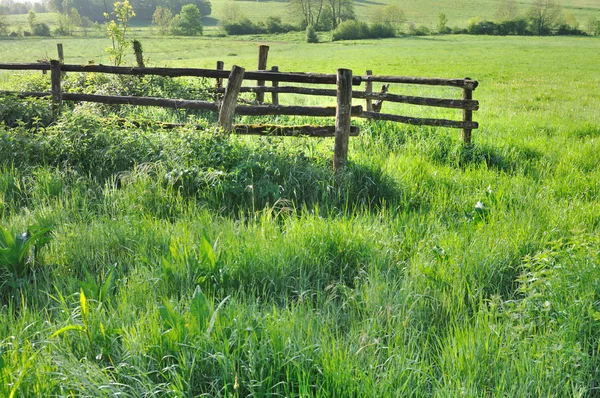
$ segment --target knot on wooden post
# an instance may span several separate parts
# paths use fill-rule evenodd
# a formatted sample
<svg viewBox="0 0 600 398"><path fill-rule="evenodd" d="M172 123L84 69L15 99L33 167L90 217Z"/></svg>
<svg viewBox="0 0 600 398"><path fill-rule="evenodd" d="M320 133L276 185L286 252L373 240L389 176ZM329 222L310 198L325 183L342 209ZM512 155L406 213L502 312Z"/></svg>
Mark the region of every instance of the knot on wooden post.
<svg viewBox="0 0 600 398"><path fill-rule="evenodd" d="M234 65L229 76L223 99L220 105L218 124L224 131L229 132L233 130L233 120L237 103L237 98L239 94L244 76L245 69L241 67Z"/></svg>
<svg viewBox="0 0 600 398"><path fill-rule="evenodd" d="M335 172L342 170L346 165L347 161L349 134L350 136L352 100L352 71L348 69L338 69L337 74L337 101L336 114L335 137L333 168Z"/></svg>

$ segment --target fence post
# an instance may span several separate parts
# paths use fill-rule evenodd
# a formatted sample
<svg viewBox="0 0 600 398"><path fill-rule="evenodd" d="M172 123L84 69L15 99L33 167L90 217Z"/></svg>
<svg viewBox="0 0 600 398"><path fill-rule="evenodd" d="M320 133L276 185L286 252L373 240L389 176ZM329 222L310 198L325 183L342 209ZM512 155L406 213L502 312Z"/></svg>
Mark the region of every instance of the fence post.
<svg viewBox="0 0 600 398"><path fill-rule="evenodd" d="M61 64L64 64L64 58L63 45L60 43L58 43L57 46L58 57Z"/></svg>
<svg viewBox="0 0 600 398"><path fill-rule="evenodd" d="M351 123L352 89L352 71L348 69L337 69L337 101L336 114L335 137L333 168L335 172L342 170L345 166L347 162L348 145Z"/></svg>
<svg viewBox="0 0 600 398"><path fill-rule="evenodd" d="M64 57L63 46L61 43L57 43L57 50L59 61L61 65L64 64ZM66 72L62 72L62 76L64 77L66 76Z"/></svg>
<svg viewBox="0 0 600 398"><path fill-rule="evenodd" d="M132 45L133 45L133 49L135 54L138 67L142 68L146 67L145 66L143 59L143 52L141 43L137 40L133 40Z"/></svg>
<svg viewBox="0 0 600 398"><path fill-rule="evenodd" d="M245 69L238 66L234 65L229 76L226 88L219 112L218 125L227 132L231 131L233 127L233 120L235 113L235 109L237 104L237 100L243 80Z"/></svg>
<svg viewBox="0 0 600 398"><path fill-rule="evenodd" d="M264 45L260 45L259 47L258 66L258 70L266 70L269 46ZM259 91L256 95L256 100L258 104L262 104L264 101L264 92ZM265 80L258 80L256 86L261 87L265 85Z"/></svg>
<svg viewBox="0 0 600 398"><path fill-rule="evenodd" d="M54 112L56 113L60 112L62 98L61 87L61 65L59 60L50 60L51 70L51 91L52 107Z"/></svg>
<svg viewBox="0 0 600 398"><path fill-rule="evenodd" d="M279 105L279 103L278 92L274 91L272 93L272 105ZM279 82L277 81L272 81L272 87L276 88L277 87L279 86ZM278 66L273 66L271 69L272 72L279 72Z"/></svg>
<svg viewBox="0 0 600 398"><path fill-rule="evenodd" d="M372 94L373 83L369 80L365 80L365 92L367 95ZM368 112L372 112L373 110L373 102L371 98L367 98L366 101L366 111ZM372 76L372 70L367 70L366 73L367 76Z"/></svg>
<svg viewBox="0 0 600 398"><path fill-rule="evenodd" d="M218 70L223 70L224 68L224 61L217 61L216 68ZM223 84L223 79L221 78L217 78L216 81L216 88L222 88Z"/></svg>
<svg viewBox="0 0 600 398"><path fill-rule="evenodd" d="M471 137L472 129L468 128L465 126L462 132L462 137L464 144L469 145L471 144ZM472 100L473 85L466 85L463 89L463 100ZM472 122L472 117L473 111L465 109L463 111L463 120L465 123ZM472 80L468 76L465 80Z"/></svg>

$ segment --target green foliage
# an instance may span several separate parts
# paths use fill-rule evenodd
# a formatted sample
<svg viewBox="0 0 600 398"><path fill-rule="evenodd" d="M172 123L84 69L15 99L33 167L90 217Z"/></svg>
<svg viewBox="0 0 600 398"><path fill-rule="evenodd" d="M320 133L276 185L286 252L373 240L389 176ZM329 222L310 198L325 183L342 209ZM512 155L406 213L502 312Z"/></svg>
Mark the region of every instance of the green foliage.
<svg viewBox="0 0 600 398"><path fill-rule="evenodd" d="M113 14L116 20L110 20L107 24L107 29L108 37L111 39L112 45L104 50L109 53L109 57L116 67L122 63L125 49L129 47L130 41L126 38L130 19L136 15L128 0L121 1L116 1L114 4ZM109 16L105 13L105 17L108 21Z"/></svg>
<svg viewBox="0 0 600 398"><path fill-rule="evenodd" d="M51 32L49 27L47 24L43 23L35 23L33 26L32 30L32 34L36 36L44 37L48 37L51 36Z"/></svg>
<svg viewBox="0 0 600 398"><path fill-rule="evenodd" d="M319 39L318 40L318 36L313 26L312 25L308 25L306 29L306 42L309 43L318 43Z"/></svg>
<svg viewBox="0 0 600 398"><path fill-rule="evenodd" d="M451 33L451 29L447 26L448 21L447 16L443 13L439 13L438 16L438 21L437 30L439 34L446 34Z"/></svg>
<svg viewBox="0 0 600 398"><path fill-rule="evenodd" d="M171 23L172 34L184 36L189 36L202 35L203 30L200 11L196 5L192 4L188 4L183 6L180 13L174 17Z"/></svg>
<svg viewBox="0 0 600 398"><path fill-rule="evenodd" d="M265 22L266 32L273 34L285 33L293 31L298 30L294 25L282 23L281 18L277 17L268 17Z"/></svg>
<svg viewBox="0 0 600 398"><path fill-rule="evenodd" d="M351 20L342 22L333 32L332 35L332 41L345 40L355 40L373 38L385 38L394 37L396 32L393 26L389 24L374 23L369 26L367 23Z"/></svg>
<svg viewBox="0 0 600 398"><path fill-rule="evenodd" d="M157 29L159 34L165 35L165 34L169 33L171 24L173 19L173 15L171 11L165 7L157 6L152 18L152 25Z"/></svg>
<svg viewBox="0 0 600 398"><path fill-rule="evenodd" d="M243 17L237 21L225 22L222 25L222 27L228 35L244 35L265 33L266 29L264 25L260 23L255 23L245 17Z"/></svg>
<svg viewBox="0 0 600 398"><path fill-rule="evenodd" d="M40 228L36 226L30 226L25 233L16 233L14 228L6 229L0 226L0 267L7 271L16 277L25 277L33 265L35 260L35 255L31 251L35 249L39 251L49 240L47 235L50 230L49 228Z"/></svg>

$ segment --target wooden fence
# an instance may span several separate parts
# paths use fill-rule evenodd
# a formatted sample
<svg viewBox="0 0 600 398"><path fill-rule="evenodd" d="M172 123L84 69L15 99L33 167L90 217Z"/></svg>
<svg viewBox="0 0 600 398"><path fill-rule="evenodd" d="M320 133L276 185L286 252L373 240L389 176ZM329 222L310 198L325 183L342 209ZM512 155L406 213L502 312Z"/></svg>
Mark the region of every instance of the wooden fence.
<svg viewBox="0 0 600 398"><path fill-rule="evenodd" d="M472 120L472 112L479 109L478 101L472 99L472 93L479 83L470 79L450 79L394 76L375 76L369 71L363 76L354 76L351 70L339 68L336 74L280 72L276 66L266 72L268 46L261 46L259 52L259 71L246 71L241 67L233 66L230 72L223 69L223 62L219 61L216 69L137 67L127 67L96 65L78 65L64 64L62 60L53 60L48 63L16 64L0 64L0 70L38 70L51 72L51 92L0 92L23 97L51 97L54 109L59 112L62 101L89 102L206 110L218 113L218 125L226 131L234 131L239 134L265 134L283 136L335 137L334 158L333 164L334 170L342 169L346 164L348 148L348 138L359 134L359 128L351 125L351 117L391 121L415 125L435 126L462 129L462 137L465 144L471 144L471 131L478 128L478 124ZM90 94L66 93L61 89L63 75L68 72L101 73L128 75L150 75L174 77L196 77L216 79L215 92L223 95L217 102L208 101L126 96L113 96ZM336 117L335 126L285 126L263 125L233 125L234 115L289 115L323 117ZM463 111L462 121L412 117L382 113L381 108L384 101L407 104L458 109ZM463 99L445 99L391 94L387 92L390 83L455 87L463 90ZM279 104L279 93L337 97L336 107L298 106L283 106ZM238 95L245 92L256 93L256 105L238 105ZM279 83L298 83L316 85L336 85L335 89L283 86ZM384 83L380 92L373 92L373 82ZM365 109L360 105L352 105L352 99L365 100ZM271 93L271 104L264 104L264 93ZM241 86L244 80L256 81L256 86ZM363 83L366 87L363 91L353 89ZM223 88L223 79L227 79L227 85ZM271 87L266 86L264 82L271 82Z"/></svg>

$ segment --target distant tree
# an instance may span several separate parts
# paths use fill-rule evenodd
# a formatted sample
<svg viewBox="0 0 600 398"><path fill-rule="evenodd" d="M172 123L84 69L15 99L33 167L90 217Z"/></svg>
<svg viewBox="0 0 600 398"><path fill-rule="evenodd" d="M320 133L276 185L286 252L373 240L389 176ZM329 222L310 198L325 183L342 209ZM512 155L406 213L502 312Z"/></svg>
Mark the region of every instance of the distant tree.
<svg viewBox="0 0 600 398"><path fill-rule="evenodd" d="M36 12L32 9L30 9L27 15L27 21L31 31L33 31L33 28L37 21L36 20Z"/></svg>
<svg viewBox="0 0 600 398"><path fill-rule="evenodd" d="M301 24L304 26L318 26L320 22L321 16L325 7L325 0L290 0L292 15L295 16L300 15L301 19Z"/></svg>
<svg viewBox="0 0 600 398"><path fill-rule="evenodd" d="M346 20L354 19L355 15L354 16L353 0L327 0L330 8L332 21L332 26L334 30L340 23Z"/></svg>
<svg viewBox="0 0 600 398"><path fill-rule="evenodd" d="M153 15L152 21L152 25L158 30L159 34L165 35L169 33L170 26L172 22L173 18L173 14L169 9L164 7L158 6L155 11Z"/></svg>
<svg viewBox="0 0 600 398"><path fill-rule="evenodd" d="M517 19L518 15L518 9L517 5L516 0L501 0L501 1L496 11L496 20L500 22Z"/></svg>
<svg viewBox="0 0 600 398"><path fill-rule="evenodd" d="M554 29L559 25L561 21L562 11L561 6L554 0L535 0L528 13L528 18L530 22L532 30L535 34L542 35L551 34Z"/></svg>
<svg viewBox="0 0 600 398"><path fill-rule="evenodd" d="M595 17L591 16L587 19L586 24L586 32L591 35L600 35L600 21Z"/></svg>
<svg viewBox="0 0 600 398"><path fill-rule="evenodd" d="M448 21L447 16L443 13L439 13L438 16L438 24L437 29L438 33L442 34L446 34L451 32L450 27L449 29L447 25Z"/></svg>
<svg viewBox="0 0 600 398"><path fill-rule="evenodd" d="M48 25L44 23L35 23L32 29L32 34L36 36L48 37L52 35L51 34L50 29Z"/></svg>
<svg viewBox="0 0 600 398"><path fill-rule="evenodd" d="M4 11L0 11L0 35L3 36L7 35L8 33L9 28L9 24Z"/></svg>
<svg viewBox="0 0 600 398"><path fill-rule="evenodd" d="M374 13L371 18L371 22L375 24L387 24L393 26L397 31L401 28L399 27L406 22L406 17L404 11L398 6L394 4L389 4L389 5L377 7Z"/></svg>
<svg viewBox="0 0 600 398"><path fill-rule="evenodd" d="M183 6L180 13L173 19L173 33L178 35L189 36L202 35L203 29L200 12L197 6L193 4L188 4Z"/></svg>
<svg viewBox="0 0 600 398"><path fill-rule="evenodd" d="M569 26L570 28L578 30L580 27L580 25L575 16L571 13L567 13L566 15L565 13L563 20L564 24Z"/></svg>
<svg viewBox="0 0 600 398"><path fill-rule="evenodd" d="M313 26L312 25L308 25L306 29L306 39L307 43L318 43L318 37L316 32Z"/></svg>
<svg viewBox="0 0 600 398"><path fill-rule="evenodd" d="M81 18L81 25L80 25L83 31L85 37L86 36L87 36L90 29L94 27L94 23L92 20L85 16L84 16L82 17Z"/></svg>
<svg viewBox="0 0 600 398"><path fill-rule="evenodd" d="M235 1L231 0L226 2L224 7L222 13L221 23L233 23L241 20L244 16L238 4Z"/></svg>

